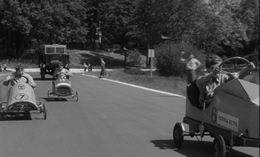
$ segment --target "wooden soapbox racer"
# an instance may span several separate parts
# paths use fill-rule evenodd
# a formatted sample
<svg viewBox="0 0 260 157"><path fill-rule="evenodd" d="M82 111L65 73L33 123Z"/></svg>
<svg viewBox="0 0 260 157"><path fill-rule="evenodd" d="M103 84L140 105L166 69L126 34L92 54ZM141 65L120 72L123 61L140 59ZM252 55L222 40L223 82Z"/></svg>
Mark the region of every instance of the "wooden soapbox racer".
<svg viewBox="0 0 260 157"><path fill-rule="evenodd" d="M52 93L49 88L48 91L48 99L49 101L52 97L65 98L70 98L76 100L74 101L78 101L78 94L71 86L71 82L68 78L67 80L66 74L62 73L60 73L57 78L57 79L53 81L52 88Z"/></svg>
<svg viewBox="0 0 260 157"><path fill-rule="evenodd" d="M7 102L1 102L0 105L0 113L1 119L11 115L25 115L30 114L31 111L34 112L42 113L43 114L43 118L46 119L47 117L47 110L44 103L41 101L36 101L34 90L29 84L25 83L16 83L10 88L7 94Z"/></svg>
<svg viewBox="0 0 260 157"><path fill-rule="evenodd" d="M173 130L173 140L177 148L182 147L184 136L196 137L199 141L199 135L201 137L208 135L214 138L212 149L212 157L225 157L226 153L234 146L240 146L259 147L260 136L259 127L259 85L243 80L235 79L216 88L214 94L212 102L210 104L204 103L201 108L199 101L199 90L196 85L195 81L187 86L186 114L183 120L183 123L176 123ZM223 64L227 64L235 60L246 61L249 65L249 61L240 57L233 57L223 62L220 66L223 67ZM185 131L184 123L189 125L189 130Z"/></svg>

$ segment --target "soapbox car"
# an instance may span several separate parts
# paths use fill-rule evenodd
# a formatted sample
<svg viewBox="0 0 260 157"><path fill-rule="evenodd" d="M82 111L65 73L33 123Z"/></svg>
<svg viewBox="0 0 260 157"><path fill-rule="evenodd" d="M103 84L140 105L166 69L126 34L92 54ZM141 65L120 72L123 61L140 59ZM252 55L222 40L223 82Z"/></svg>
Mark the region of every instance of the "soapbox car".
<svg viewBox="0 0 260 157"><path fill-rule="evenodd" d="M42 113L43 114L43 118L46 119L47 117L47 110L44 103L41 101L36 101L34 90L29 84L25 83L17 83L10 88L7 95L7 102L1 102L0 105L0 114L1 118L4 118L11 115L24 115L30 114L31 111L34 112Z"/></svg>
<svg viewBox="0 0 260 157"><path fill-rule="evenodd" d="M259 85L240 79L234 79L216 88L214 94L213 99L211 103L204 103L201 108L199 101L199 91L195 81L187 86L186 111L185 116L183 119L183 123L176 123L173 129L173 140L176 147L180 148L183 143L184 136L196 137L199 140L208 135L214 138L212 149L212 157L225 157L226 153L231 150L233 146L240 146L259 147L260 140L259 123ZM248 65L250 63L246 60L240 57L233 57L223 62L220 66L233 60L237 59L246 61ZM189 125L189 130L186 131L184 123ZM226 70L221 72L228 71Z"/></svg>
<svg viewBox="0 0 260 157"><path fill-rule="evenodd" d="M61 73L56 80L53 81L52 86L52 90L51 92L49 88L48 91L48 100L49 100L53 97L66 98L70 98L76 100L74 101L78 101L78 93L73 89L72 89L71 85L71 81L68 79L67 79L66 75Z"/></svg>

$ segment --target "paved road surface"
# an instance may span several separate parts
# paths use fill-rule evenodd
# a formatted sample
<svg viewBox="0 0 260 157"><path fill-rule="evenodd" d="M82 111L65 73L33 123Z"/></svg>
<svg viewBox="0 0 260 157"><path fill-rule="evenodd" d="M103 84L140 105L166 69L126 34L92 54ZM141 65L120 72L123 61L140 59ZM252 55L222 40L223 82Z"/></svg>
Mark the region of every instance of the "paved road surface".
<svg viewBox="0 0 260 157"><path fill-rule="evenodd" d="M38 75L34 73L33 75L38 85L36 92L37 97L44 100L48 109L48 115L47 120L41 120L42 115L31 114L31 117L23 118L11 118L0 121L0 157L207 157L211 156L211 151L212 139L208 137L204 138L205 142L199 142L194 138L186 137L182 149L176 149L172 143L172 129L176 122L181 122L184 115L185 103L185 99L178 97L135 88L119 84L96 78L87 77L77 73L71 80L73 86L79 94L79 102L54 99L48 102L46 99L48 88L51 88L51 80L40 81ZM259 149L246 147L246 148L237 147L228 154L228 156L244 157L259 156ZM6 87L2 87L2 98L6 100ZM4 78L3 75L0 79L1 83Z"/></svg>

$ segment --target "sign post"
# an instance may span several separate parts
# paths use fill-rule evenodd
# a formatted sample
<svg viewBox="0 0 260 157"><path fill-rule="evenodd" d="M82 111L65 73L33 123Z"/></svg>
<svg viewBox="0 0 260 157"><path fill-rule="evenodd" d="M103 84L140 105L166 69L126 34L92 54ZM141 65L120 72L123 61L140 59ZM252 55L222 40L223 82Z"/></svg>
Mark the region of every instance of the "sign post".
<svg viewBox="0 0 260 157"><path fill-rule="evenodd" d="M152 79L152 69L154 54L154 49L148 49L148 56L150 59L150 76Z"/></svg>

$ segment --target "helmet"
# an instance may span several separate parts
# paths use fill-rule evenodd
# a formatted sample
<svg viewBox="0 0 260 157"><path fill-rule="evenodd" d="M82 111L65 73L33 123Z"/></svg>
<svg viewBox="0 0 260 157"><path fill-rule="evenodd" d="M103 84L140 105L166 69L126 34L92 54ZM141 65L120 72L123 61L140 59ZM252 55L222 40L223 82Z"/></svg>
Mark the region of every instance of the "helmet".
<svg viewBox="0 0 260 157"><path fill-rule="evenodd" d="M15 68L16 71L23 71L24 69L23 65L22 64L18 64Z"/></svg>
<svg viewBox="0 0 260 157"><path fill-rule="evenodd" d="M206 68L208 68L212 65L213 65L217 64L222 63L223 59L222 61L222 58L217 55L214 54L209 56L206 58Z"/></svg>

